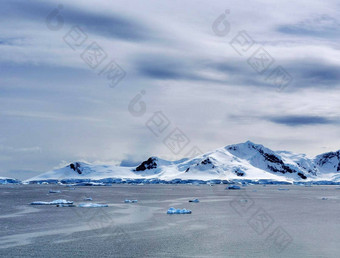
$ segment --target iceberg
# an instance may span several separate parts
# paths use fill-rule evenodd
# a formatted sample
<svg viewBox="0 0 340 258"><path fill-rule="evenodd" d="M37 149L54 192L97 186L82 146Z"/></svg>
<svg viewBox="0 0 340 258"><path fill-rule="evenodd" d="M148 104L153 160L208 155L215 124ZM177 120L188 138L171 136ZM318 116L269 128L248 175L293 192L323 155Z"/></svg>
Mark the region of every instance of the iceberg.
<svg viewBox="0 0 340 258"><path fill-rule="evenodd" d="M106 204L88 203L82 203L78 205L78 207L85 208L97 208L104 207L108 207L108 205Z"/></svg>
<svg viewBox="0 0 340 258"><path fill-rule="evenodd" d="M73 204L73 201L69 201L62 199L57 199L59 200L55 200L50 202L40 201L32 202L31 205L51 205L66 204Z"/></svg>
<svg viewBox="0 0 340 258"><path fill-rule="evenodd" d="M84 198L84 201L92 201L93 200L92 197L88 197Z"/></svg>
<svg viewBox="0 0 340 258"><path fill-rule="evenodd" d="M190 210L188 210L184 208L182 209L177 209L172 207L168 209L167 214L190 214L193 212Z"/></svg>
<svg viewBox="0 0 340 258"><path fill-rule="evenodd" d="M127 199L123 202L126 203L136 203L139 201L137 200L129 200Z"/></svg>
<svg viewBox="0 0 340 258"><path fill-rule="evenodd" d="M199 201L199 199L193 199L188 201L191 202L198 203Z"/></svg>
<svg viewBox="0 0 340 258"><path fill-rule="evenodd" d="M232 190L237 190L241 189L240 186L234 185L230 185L232 186L228 186L227 189Z"/></svg>

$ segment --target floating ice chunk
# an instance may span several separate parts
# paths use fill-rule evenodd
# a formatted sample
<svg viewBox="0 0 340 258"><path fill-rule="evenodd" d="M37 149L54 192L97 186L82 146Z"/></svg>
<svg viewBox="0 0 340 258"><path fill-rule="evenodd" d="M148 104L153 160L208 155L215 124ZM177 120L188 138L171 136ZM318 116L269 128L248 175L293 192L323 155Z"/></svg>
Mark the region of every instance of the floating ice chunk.
<svg viewBox="0 0 340 258"><path fill-rule="evenodd" d="M324 197L323 196L322 200L328 200L328 198Z"/></svg>
<svg viewBox="0 0 340 258"><path fill-rule="evenodd" d="M61 193L61 191L59 190L49 190L49 193Z"/></svg>
<svg viewBox="0 0 340 258"><path fill-rule="evenodd" d="M84 201L92 201L93 200L92 197L88 197L84 198Z"/></svg>
<svg viewBox="0 0 340 258"><path fill-rule="evenodd" d="M32 202L31 205L50 205L65 204L73 204L73 201L68 201L63 199L60 199L56 200L49 202L40 201Z"/></svg>
<svg viewBox="0 0 340 258"><path fill-rule="evenodd" d="M31 205L50 205L51 203L50 202L36 201L37 202L32 202Z"/></svg>
<svg viewBox="0 0 340 258"><path fill-rule="evenodd" d="M199 199L193 199L188 201L191 202L198 203L199 201Z"/></svg>
<svg viewBox="0 0 340 258"><path fill-rule="evenodd" d="M69 201L62 199L57 199L59 200L55 200L51 202L50 201L51 205L62 204L73 204L73 201Z"/></svg>
<svg viewBox="0 0 340 258"><path fill-rule="evenodd" d="M193 212L190 210L188 210L184 208L182 209L176 209L172 207L168 209L167 214L190 214Z"/></svg>
<svg viewBox="0 0 340 258"><path fill-rule="evenodd" d="M108 205L106 204L88 203L82 203L78 205L78 207L85 208L95 208L104 207L108 207Z"/></svg>
<svg viewBox="0 0 340 258"><path fill-rule="evenodd" d="M285 188L280 188L277 190L284 191L289 191L289 189Z"/></svg>
<svg viewBox="0 0 340 258"><path fill-rule="evenodd" d="M245 203L249 201L246 199L241 199L240 198L239 202Z"/></svg>
<svg viewBox="0 0 340 258"><path fill-rule="evenodd" d="M72 204L57 204L56 207L76 207L76 205Z"/></svg>
<svg viewBox="0 0 340 258"><path fill-rule="evenodd" d="M127 199L123 202L126 203L136 203L139 201L137 200L129 200Z"/></svg>
<svg viewBox="0 0 340 258"><path fill-rule="evenodd" d="M230 185L232 186L228 186L227 189L233 190L237 190L241 189L240 186L234 185Z"/></svg>

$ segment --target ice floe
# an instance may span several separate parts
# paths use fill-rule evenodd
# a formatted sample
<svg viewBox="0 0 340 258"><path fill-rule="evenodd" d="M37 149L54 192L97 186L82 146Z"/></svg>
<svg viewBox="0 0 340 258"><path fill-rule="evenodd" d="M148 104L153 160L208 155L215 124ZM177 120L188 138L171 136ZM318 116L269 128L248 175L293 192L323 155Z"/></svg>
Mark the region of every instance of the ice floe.
<svg viewBox="0 0 340 258"><path fill-rule="evenodd" d="M123 202L126 203L136 203L139 201L137 200L131 200L127 199Z"/></svg>
<svg viewBox="0 0 340 258"><path fill-rule="evenodd" d="M241 189L241 187L236 185L230 185L232 186L228 186L227 189L232 190L237 190Z"/></svg>
<svg viewBox="0 0 340 258"><path fill-rule="evenodd" d="M168 209L167 214L190 214L193 212L190 210L188 210L184 208L182 209L177 209L172 207Z"/></svg>
<svg viewBox="0 0 340 258"><path fill-rule="evenodd" d="M85 208L97 208L104 207L108 207L108 205L106 204L88 203L82 203L78 205L78 207Z"/></svg>
<svg viewBox="0 0 340 258"><path fill-rule="evenodd" d="M49 193L61 193L61 191L59 190L49 190Z"/></svg>
<svg viewBox="0 0 340 258"><path fill-rule="evenodd" d="M69 201L62 199L57 199L59 200L50 201L52 202L38 201L32 202L31 205L50 205L65 204L73 204L73 201Z"/></svg>
<svg viewBox="0 0 340 258"><path fill-rule="evenodd" d="M188 201L191 202L198 203L199 201L199 199L192 199Z"/></svg>

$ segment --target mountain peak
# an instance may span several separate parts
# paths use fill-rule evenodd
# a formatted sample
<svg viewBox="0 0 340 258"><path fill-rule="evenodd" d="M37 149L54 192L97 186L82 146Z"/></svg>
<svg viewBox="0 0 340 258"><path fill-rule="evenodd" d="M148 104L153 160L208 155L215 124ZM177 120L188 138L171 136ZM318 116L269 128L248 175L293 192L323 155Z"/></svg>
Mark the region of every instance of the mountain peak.
<svg viewBox="0 0 340 258"><path fill-rule="evenodd" d="M251 141L250 140L247 140L246 142L243 143L243 144L248 144L248 145L258 145ZM242 143L241 144L242 144Z"/></svg>
<svg viewBox="0 0 340 258"><path fill-rule="evenodd" d="M243 143L234 144L226 146L225 149L230 150L234 150L234 151L238 150L253 149L259 149L266 148L263 145L259 144L257 144L249 140Z"/></svg>
<svg viewBox="0 0 340 258"><path fill-rule="evenodd" d="M144 161L139 165L137 166L135 170L137 171L141 171L153 169L157 168L157 164L158 158L156 157L150 157L145 161Z"/></svg>

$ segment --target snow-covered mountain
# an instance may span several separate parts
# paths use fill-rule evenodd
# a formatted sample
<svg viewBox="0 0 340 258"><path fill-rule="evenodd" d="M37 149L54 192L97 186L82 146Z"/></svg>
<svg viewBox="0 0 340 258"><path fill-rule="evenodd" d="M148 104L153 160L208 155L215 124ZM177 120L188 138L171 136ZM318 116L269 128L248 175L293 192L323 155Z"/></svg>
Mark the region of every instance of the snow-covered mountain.
<svg viewBox="0 0 340 258"><path fill-rule="evenodd" d="M340 150L336 152L330 152L319 155L313 160L316 165L318 169L318 171L320 171L324 173L340 173Z"/></svg>
<svg viewBox="0 0 340 258"><path fill-rule="evenodd" d="M21 182L22 181L13 178L1 177L0 178L0 184L20 184Z"/></svg>
<svg viewBox="0 0 340 258"><path fill-rule="evenodd" d="M340 151L327 153L319 155L314 158L309 158L303 154L297 154L285 151L273 151L261 145L248 141L244 143L231 145L209 152L191 159L184 159L176 161L169 161L161 159L157 157L151 157L144 161L135 167L129 167L106 165L95 165L82 162L75 162L65 167L47 172L26 181L31 183L38 182L56 182L60 181L69 182L83 182L96 180L102 182L115 182L127 180L137 180L137 179L170 181L175 179L190 180L260 180L286 181L290 182L297 181L317 181L324 180L340 182Z"/></svg>

